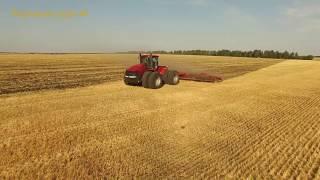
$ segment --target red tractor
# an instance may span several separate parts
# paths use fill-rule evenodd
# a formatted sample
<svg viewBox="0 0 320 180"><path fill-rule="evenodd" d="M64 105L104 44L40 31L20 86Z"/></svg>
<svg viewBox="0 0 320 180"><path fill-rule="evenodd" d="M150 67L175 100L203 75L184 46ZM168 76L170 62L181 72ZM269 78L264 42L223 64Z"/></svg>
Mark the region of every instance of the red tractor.
<svg viewBox="0 0 320 180"><path fill-rule="evenodd" d="M139 54L139 56L140 64L137 64L130 67L126 70L124 78L124 81L126 85L142 85L144 88L157 89L161 88L164 84L175 85L179 84L180 79L179 76L178 72L173 70L169 70L167 66L160 66L159 63L159 55L147 54Z"/></svg>

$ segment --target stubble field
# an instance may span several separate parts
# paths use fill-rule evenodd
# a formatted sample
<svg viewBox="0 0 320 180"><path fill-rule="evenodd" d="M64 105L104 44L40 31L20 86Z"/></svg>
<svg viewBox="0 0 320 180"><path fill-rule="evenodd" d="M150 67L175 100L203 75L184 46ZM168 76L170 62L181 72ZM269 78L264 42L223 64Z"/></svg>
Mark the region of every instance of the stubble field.
<svg viewBox="0 0 320 180"><path fill-rule="evenodd" d="M191 56L163 56L161 62L186 70L195 71L199 70L223 75L226 81L214 84L184 81L177 86L165 86L159 90L151 90L138 87L127 87L120 80L125 66L135 63L136 55L14 55L0 55L0 137L0 178L6 177L27 179L42 178L75 178L86 179L93 177L126 178L132 177L149 178L214 178L219 179L232 178L287 179L301 178L320 179L320 61L286 61L240 58Z"/></svg>
<svg viewBox="0 0 320 180"><path fill-rule="evenodd" d="M7 94L20 92L44 90L49 89L62 89L80 87L121 80L126 67L138 63L137 55L107 54L0 54L0 94ZM178 56L162 55L159 63L170 66L172 68L184 71L195 72L205 72L223 75L225 79L231 78L249 72L278 63L278 60L262 60L258 61L253 59L247 58L240 59L238 58L229 58L221 57L212 59L204 56Z"/></svg>

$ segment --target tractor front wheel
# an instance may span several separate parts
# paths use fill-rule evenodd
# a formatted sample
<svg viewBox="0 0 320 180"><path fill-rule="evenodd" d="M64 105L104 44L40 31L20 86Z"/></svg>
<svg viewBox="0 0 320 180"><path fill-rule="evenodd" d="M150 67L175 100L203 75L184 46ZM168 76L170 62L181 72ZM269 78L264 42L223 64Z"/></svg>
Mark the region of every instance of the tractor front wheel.
<svg viewBox="0 0 320 180"><path fill-rule="evenodd" d="M148 82L149 88L153 89L157 89L161 88L164 84L159 73L155 72L152 72L149 77Z"/></svg>
<svg viewBox="0 0 320 180"><path fill-rule="evenodd" d="M142 86L145 88L149 88L149 84L150 74L151 76L152 72L148 71L144 73L142 79Z"/></svg>

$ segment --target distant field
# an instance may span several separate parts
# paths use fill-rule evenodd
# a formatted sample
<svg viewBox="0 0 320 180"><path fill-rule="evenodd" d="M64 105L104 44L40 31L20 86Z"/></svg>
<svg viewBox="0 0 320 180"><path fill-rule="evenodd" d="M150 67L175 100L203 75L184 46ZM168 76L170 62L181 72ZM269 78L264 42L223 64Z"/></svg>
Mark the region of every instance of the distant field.
<svg viewBox="0 0 320 180"><path fill-rule="evenodd" d="M125 59L120 56L110 55L57 55L35 54L8 54L6 55L0 54L0 94L47 89L60 89L98 84L109 81L119 80L122 76L124 69Z"/></svg>
<svg viewBox="0 0 320 180"><path fill-rule="evenodd" d="M133 64L137 63L137 55L107 54L68 54L60 55L38 54L0 54L0 94L5 94L28 91L33 91L47 89L60 89L80 87L114 81L121 80L126 67ZM204 71L221 75L226 79L238 76L250 72L281 62L278 60L270 60L243 58L221 57L191 56L182 56L162 55L160 64L168 65L173 68L185 71L200 72Z"/></svg>

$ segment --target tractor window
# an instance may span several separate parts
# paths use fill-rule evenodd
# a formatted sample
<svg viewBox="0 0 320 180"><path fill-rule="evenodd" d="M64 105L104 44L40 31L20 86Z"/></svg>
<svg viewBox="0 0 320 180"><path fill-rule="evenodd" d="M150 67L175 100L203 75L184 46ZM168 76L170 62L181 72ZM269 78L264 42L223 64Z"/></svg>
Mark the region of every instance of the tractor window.
<svg viewBox="0 0 320 180"><path fill-rule="evenodd" d="M152 57L153 58L150 57L148 57L144 59L144 63L146 64L149 69L156 69L158 65L157 61L158 63L157 59Z"/></svg>
<svg viewBox="0 0 320 180"><path fill-rule="evenodd" d="M141 59L141 63L148 65L149 63L149 58L147 57L145 57Z"/></svg>
<svg viewBox="0 0 320 180"><path fill-rule="evenodd" d="M147 64L148 60L148 58L143 58L142 62L146 64Z"/></svg>
<svg viewBox="0 0 320 180"><path fill-rule="evenodd" d="M158 66L158 57L153 57L152 60L155 68L159 67Z"/></svg>
<svg viewBox="0 0 320 180"><path fill-rule="evenodd" d="M152 59L148 57L144 59L144 63L146 64L148 68L152 68L153 67L152 63L153 65L152 60Z"/></svg>
<svg viewBox="0 0 320 180"><path fill-rule="evenodd" d="M139 59L141 60L140 63L142 63L146 65L149 69L157 69L158 67L158 57L147 57Z"/></svg>

